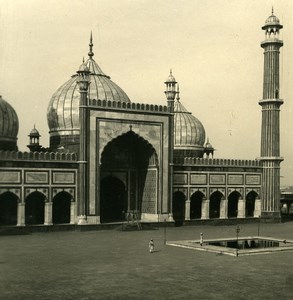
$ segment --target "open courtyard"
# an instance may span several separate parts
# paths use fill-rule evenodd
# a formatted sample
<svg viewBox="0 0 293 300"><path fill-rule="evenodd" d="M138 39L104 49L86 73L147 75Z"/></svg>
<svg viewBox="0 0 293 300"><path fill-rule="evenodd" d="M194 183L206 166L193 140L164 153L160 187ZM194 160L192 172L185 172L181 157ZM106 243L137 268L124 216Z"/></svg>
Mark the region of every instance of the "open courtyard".
<svg viewBox="0 0 293 300"><path fill-rule="evenodd" d="M293 251L238 257L234 257L201 251L197 251L164 245L165 232L167 240L198 239L202 231L205 238L223 238L236 236L235 230L236 226L223 226L201 225L194 226L170 227L139 231L121 231L121 228L106 230L80 232L76 231L39 233L34 233L27 235L0 236L0 299L147 299L292 299L293 291ZM257 223L240 225L239 236L257 235L260 230L260 235L283 239L293 239L293 222L273 224L261 224L259 229ZM155 244L155 253L148 253L148 242L152 238Z"/></svg>

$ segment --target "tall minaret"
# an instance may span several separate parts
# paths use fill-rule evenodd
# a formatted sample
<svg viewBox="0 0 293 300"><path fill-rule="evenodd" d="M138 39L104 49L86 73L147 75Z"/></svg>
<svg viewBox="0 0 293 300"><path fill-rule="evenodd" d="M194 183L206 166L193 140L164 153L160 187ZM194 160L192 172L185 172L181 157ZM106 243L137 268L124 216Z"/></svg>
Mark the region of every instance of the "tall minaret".
<svg viewBox="0 0 293 300"><path fill-rule="evenodd" d="M170 74L165 82L166 88L165 93L167 100L167 104L168 110L170 114L169 121L169 171L168 175L169 181L168 179L169 184L168 189L168 195L169 201L168 205L169 215L169 221L173 220L172 212L173 194L173 159L174 153L173 155L174 149L174 104L177 91L176 90L176 86L177 82L172 74L172 70L170 70Z"/></svg>
<svg viewBox="0 0 293 300"><path fill-rule="evenodd" d="M272 9L272 15L265 21L265 25L261 28L265 31L265 39L261 44L261 46L264 50L264 70L263 93L263 99L258 102L262 109L261 145L261 159L263 167L262 188L262 212L261 217L274 220L280 218L280 163L284 159L280 157L280 106L284 103L280 98L279 67L279 59L280 49L283 45L283 41L279 39L279 30L283 27L280 23L278 18L274 14Z"/></svg>

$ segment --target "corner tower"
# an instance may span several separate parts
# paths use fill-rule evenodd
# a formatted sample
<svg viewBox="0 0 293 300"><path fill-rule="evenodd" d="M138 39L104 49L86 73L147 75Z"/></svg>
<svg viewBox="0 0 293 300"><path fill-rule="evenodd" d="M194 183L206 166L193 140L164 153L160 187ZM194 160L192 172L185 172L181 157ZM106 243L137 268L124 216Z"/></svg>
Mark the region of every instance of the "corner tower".
<svg viewBox="0 0 293 300"><path fill-rule="evenodd" d="M261 28L265 31L265 40L261 42L261 46L264 50L264 66L263 89L263 99L258 102L262 109L261 145L261 159L263 167L262 188L262 218L274 220L280 218L280 163L284 159L280 157L280 106L284 103L280 98L279 65L279 59L280 49L283 45L283 41L279 39L279 30L283 27L280 23L278 18L274 14L272 9L272 15L265 21L265 25Z"/></svg>

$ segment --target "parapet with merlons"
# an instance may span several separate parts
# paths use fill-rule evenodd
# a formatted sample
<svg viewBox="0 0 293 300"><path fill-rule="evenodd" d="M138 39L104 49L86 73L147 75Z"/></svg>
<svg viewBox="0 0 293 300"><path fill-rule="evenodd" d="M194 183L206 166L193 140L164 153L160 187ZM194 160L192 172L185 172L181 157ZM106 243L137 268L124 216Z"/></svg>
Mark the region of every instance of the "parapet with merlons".
<svg viewBox="0 0 293 300"><path fill-rule="evenodd" d="M181 158L179 157L173 160L175 165L194 166L208 166L229 167L260 167L262 166L260 161L258 160L249 160L229 159L200 158L190 157Z"/></svg>
<svg viewBox="0 0 293 300"><path fill-rule="evenodd" d="M56 161L65 162L76 162L77 160L77 155L76 153L72 153L50 152L30 152L10 151L0 151L0 160L5 161L51 161L58 162Z"/></svg>
<svg viewBox="0 0 293 300"><path fill-rule="evenodd" d="M139 103L120 102L108 100L102 100L90 99L89 102L89 107L94 108L100 108L109 110L113 109L114 110L130 110L140 112L164 114L169 114L168 107L166 106L149 104Z"/></svg>

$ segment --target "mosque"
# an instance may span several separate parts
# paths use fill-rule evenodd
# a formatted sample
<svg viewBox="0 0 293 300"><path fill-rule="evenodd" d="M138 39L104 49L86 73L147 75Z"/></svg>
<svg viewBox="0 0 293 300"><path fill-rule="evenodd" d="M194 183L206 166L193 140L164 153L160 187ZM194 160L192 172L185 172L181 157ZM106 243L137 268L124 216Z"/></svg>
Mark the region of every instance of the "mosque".
<svg viewBox="0 0 293 300"><path fill-rule="evenodd" d="M254 160L214 159L214 149L207 138L204 126L184 105L180 97L179 87L171 71L165 83L166 106L132 102L124 91L105 74L94 59L92 35L90 39L88 58L79 68L53 95L48 105L47 114L50 138L49 148L42 147L38 130L34 127L30 133L27 152L18 152L17 137L19 125L17 114L11 105L1 97L0 104L0 225L24 226L35 225L74 224L78 225L122 222L130 218L146 222L174 222L179 225L192 220L261 218L274 221L280 219L280 164L283 159L280 155L279 113L283 100L279 99L280 92L279 79L279 50L284 43L279 38L279 30L283 27L273 11L262 28L266 34L261 46L264 50L263 99L258 102L262 109L261 142L260 158Z"/></svg>

